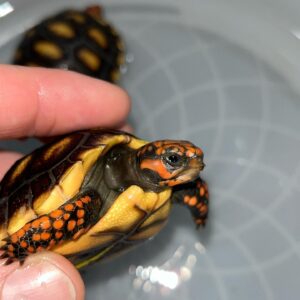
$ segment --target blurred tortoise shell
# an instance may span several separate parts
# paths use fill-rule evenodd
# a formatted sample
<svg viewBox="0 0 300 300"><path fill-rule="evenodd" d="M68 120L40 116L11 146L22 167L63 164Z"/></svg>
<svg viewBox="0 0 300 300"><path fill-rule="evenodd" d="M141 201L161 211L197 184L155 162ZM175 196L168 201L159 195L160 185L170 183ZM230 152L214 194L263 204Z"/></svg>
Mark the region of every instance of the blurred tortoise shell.
<svg viewBox="0 0 300 300"><path fill-rule="evenodd" d="M18 65L31 66L39 66L51 68L58 68L72 70L90 76L112 82L116 82L120 76L120 67L125 64L124 47L122 39L113 26L106 21L101 15L101 9L97 6L92 6L83 11L75 10L67 10L59 13L44 20L26 32L16 51L13 63Z"/></svg>
<svg viewBox="0 0 300 300"><path fill-rule="evenodd" d="M178 203L188 207L197 226L204 225L208 214L208 191L206 183L199 177L199 173L204 167L202 150L191 143L186 141L163 140L150 143L122 131L96 129L75 132L59 138L51 143L40 148L16 162L3 178L0 185L0 237L2 254L1 258L5 258L7 264L17 261L23 262L28 255L46 249L67 256L79 269L93 262L130 248L158 233L166 223L172 203Z"/></svg>

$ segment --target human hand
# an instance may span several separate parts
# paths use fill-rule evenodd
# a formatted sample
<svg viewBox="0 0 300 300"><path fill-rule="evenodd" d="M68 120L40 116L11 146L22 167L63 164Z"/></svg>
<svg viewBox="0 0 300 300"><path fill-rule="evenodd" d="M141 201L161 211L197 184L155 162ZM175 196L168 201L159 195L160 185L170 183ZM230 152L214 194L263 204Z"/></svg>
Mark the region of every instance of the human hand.
<svg viewBox="0 0 300 300"><path fill-rule="evenodd" d="M125 120L129 111L130 105L129 99L125 92L119 88L108 83L71 72L33 68L0 65L0 139L31 137L31 136L42 137L57 135L79 129L98 127L108 127L128 129ZM22 267L17 262L4 267L4 260L0 261L0 299L6 300L15 299L54 299L58 300L77 299L84 299L84 284L78 272L70 262L63 257L51 252L44 251L28 257ZM21 156L20 154L6 151L0 151L0 177L1 179L13 162Z"/></svg>

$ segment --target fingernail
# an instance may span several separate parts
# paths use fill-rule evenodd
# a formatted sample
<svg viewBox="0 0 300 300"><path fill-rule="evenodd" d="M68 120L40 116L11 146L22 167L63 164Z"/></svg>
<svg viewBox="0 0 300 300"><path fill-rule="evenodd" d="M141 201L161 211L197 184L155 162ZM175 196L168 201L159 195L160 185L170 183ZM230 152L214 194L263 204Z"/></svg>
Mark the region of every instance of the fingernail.
<svg viewBox="0 0 300 300"><path fill-rule="evenodd" d="M59 300L76 299L76 293L74 285L70 278L57 266L46 260L40 260L39 262L30 264L30 265L18 268L7 277L2 288L2 295L1 299L6 300L15 299L24 300L29 300L41 299L45 300L52 299Z"/></svg>

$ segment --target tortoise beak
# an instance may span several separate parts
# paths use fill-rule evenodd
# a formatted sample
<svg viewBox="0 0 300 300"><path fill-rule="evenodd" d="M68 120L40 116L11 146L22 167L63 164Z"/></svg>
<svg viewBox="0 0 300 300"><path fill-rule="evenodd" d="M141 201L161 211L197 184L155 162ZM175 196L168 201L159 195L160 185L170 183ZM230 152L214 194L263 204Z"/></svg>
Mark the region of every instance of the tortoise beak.
<svg viewBox="0 0 300 300"><path fill-rule="evenodd" d="M198 169L199 172L203 170L205 166L204 162L203 161L203 157L198 157L194 158L190 161L189 166L192 169Z"/></svg>

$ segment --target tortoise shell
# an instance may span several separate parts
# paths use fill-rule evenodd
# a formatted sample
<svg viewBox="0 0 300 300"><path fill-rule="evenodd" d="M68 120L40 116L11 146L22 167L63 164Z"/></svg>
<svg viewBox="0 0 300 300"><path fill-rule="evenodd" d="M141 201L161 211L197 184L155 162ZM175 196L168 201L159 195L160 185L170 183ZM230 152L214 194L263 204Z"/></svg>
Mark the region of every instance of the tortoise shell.
<svg viewBox="0 0 300 300"><path fill-rule="evenodd" d="M181 141L161 141L149 143L122 131L96 129L76 132L59 138L55 141L38 149L16 162L4 177L0 185L0 234L2 258L7 258L7 264L17 260L21 262L30 254L45 249L51 250L66 256L79 268L98 260L124 250L155 235L165 224L170 211L173 185L178 189L173 194L174 200L190 208L197 225L205 224L208 208L208 193L206 184L197 176L203 167L203 154L201 150L189 142ZM181 183L192 181L186 187ZM184 163L179 163L179 159L184 159Z"/></svg>
<svg viewBox="0 0 300 300"><path fill-rule="evenodd" d="M101 17L100 7L89 7L85 11L71 10L67 10L59 13L44 20L26 32L16 51L13 63L18 65L31 66L39 66L51 68L58 68L72 70L90 76L112 82L116 82L120 76L120 68L125 62L124 49L124 45L120 36L111 24Z"/></svg>

